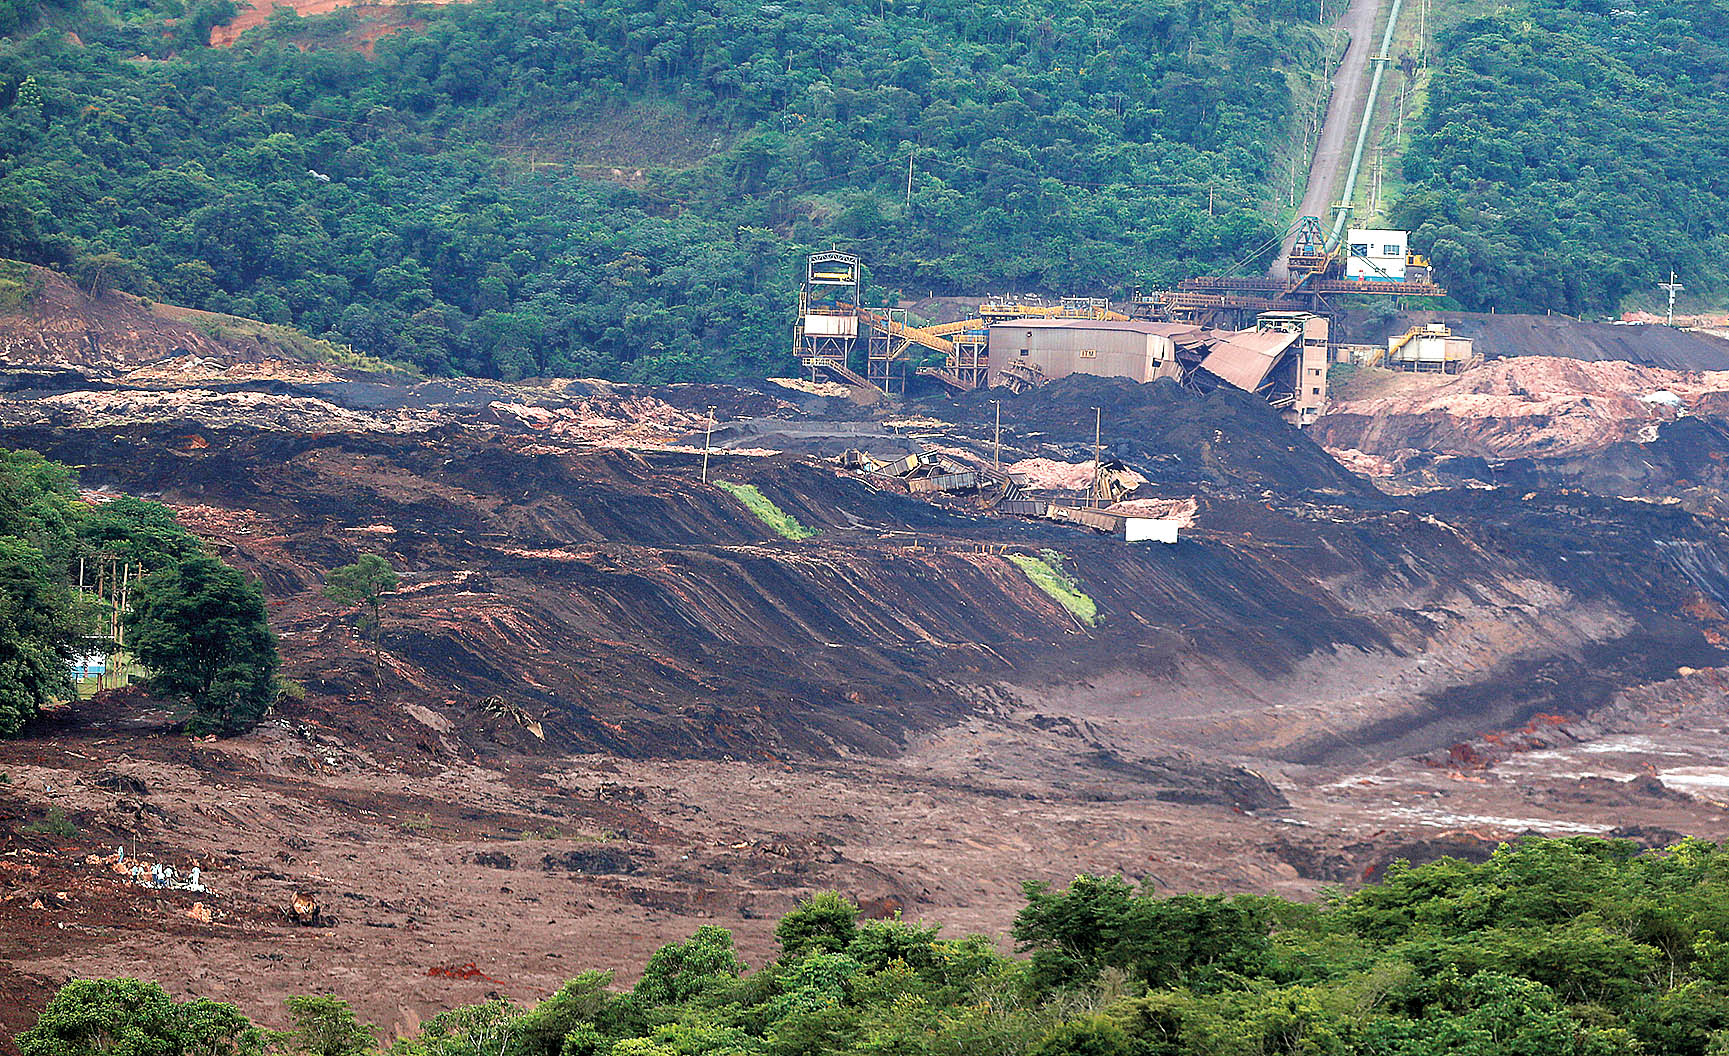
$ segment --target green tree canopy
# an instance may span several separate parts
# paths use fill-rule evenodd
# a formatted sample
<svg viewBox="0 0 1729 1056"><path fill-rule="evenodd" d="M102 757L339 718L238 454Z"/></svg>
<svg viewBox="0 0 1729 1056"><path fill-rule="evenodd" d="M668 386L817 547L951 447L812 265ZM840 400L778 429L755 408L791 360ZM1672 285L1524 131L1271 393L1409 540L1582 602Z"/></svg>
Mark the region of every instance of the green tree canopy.
<svg viewBox="0 0 1729 1056"><path fill-rule="evenodd" d="M409 25L356 55L357 13L275 18L228 50L202 46L227 0L92 0L54 17L57 32L19 33L0 55L0 255L63 268L93 288L118 287L213 311L263 318L433 372L686 381L785 368L802 253L844 244L870 263L872 304L896 294L1002 291L1120 295L1249 256L1277 231L1264 215L1277 151L1299 134L1297 87L1319 87L1328 57L1315 0L1220 0L1124 4L1093 0L1029 0L1013 5L647 0L498 0L426 7ZM37 18L37 0L0 0L22 21Z"/></svg>
<svg viewBox="0 0 1729 1056"><path fill-rule="evenodd" d="M288 999L286 1006L293 1025L291 1030L279 1038L275 1047L280 1051L298 1056L364 1056L377 1050L376 1027L360 1022L347 1002L333 997L321 995L299 995Z"/></svg>
<svg viewBox="0 0 1729 1056"><path fill-rule="evenodd" d="M14 736L49 703L67 698L71 691L69 661L83 646L83 631L67 579L67 565L75 548L84 507L77 499L70 469L30 451L0 451L0 736Z"/></svg>
<svg viewBox="0 0 1729 1056"><path fill-rule="evenodd" d="M795 940L764 968L746 975L727 930L710 925L654 954L638 985L623 995L608 992L609 974L586 972L526 1012L500 1000L447 1010L392 1046L392 1056L1336 1056L1716 1056L1729 1050L1729 944L1718 938L1729 914L1729 854L1700 840L1649 853L1621 840L1523 839L1478 865L1449 859L1414 868L1396 863L1384 881L1305 905L1271 898L1245 903L1188 894L1163 899L1118 879L1079 877L1063 891L1032 883L1016 936L1033 950L1030 961L1004 956L990 938L937 939L935 928L882 920L858 925L846 949L828 949L849 904L832 893L809 898L780 921L779 933L821 939L820 948ZM177 1053L171 1046L94 1049L86 1038L155 1039L171 1031L176 1013L164 994L100 1002L101 1015L69 1015L91 992L129 994L144 983L71 983L22 1043L25 1056ZM332 1026L331 1042L284 1041L296 1055L353 1056L364 1039L339 1001L297 998L290 1007ZM1058 943L1069 943L1076 968L1057 981L1039 959Z"/></svg>
<svg viewBox="0 0 1729 1056"><path fill-rule="evenodd" d="M93 504L80 523L78 534L85 552L94 555L106 554L131 563L145 570L156 570L185 560L201 552L200 542L180 525L173 510L164 505L128 495Z"/></svg>
<svg viewBox="0 0 1729 1056"><path fill-rule="evenodd" d="M262 592L257 583L212 557L199 555L148 576L142 583L124 620L128 648L153 675L153 683L159 691L183 702L190 710L188 728L193 732L235 733L253 726L273 699L277 656L275 635L268 627Z"/></svg>
<svg viewBox="0 0 1729 1056"><path fill-rule="evenodd" d="M259 1056L265 1037L234 1006L198 999L178 1004L156 983L123 978L72 981L59 990L44 1009L34 1026L17 1037L20 1056Z"/></svg>
<svg viewBox="0 0 1729 1056"><path fill-rule="evenodd" d="M383 597L396 589L399 584L399 576L384 558L375 554L363 553L353 563L333 569L327 574L324 592L327 597L345 604L358 604L362 610L356 626L369 640L372 648L374 687L381 685L380 661Z"/></svg>
<svg viewBox="0 0 1729 1056"><path fill-rule="evenodd" d="M820 892L803 902L778 923L775 933L785 959L792 959L812 951L833 953L848 950L857 935L858 907L836 892Z"/></svg>
<svg viewBox="0 0 1729 1056"><path fill-rule="evenodd" d="M1478 310L1616 313L1632 294L1652 307L1660 303L1656 284L1677 270L1690 295L1720 304L1729 286L1719 262L1729 255L1729 192L1720 175L1729 165L1729 98L1720 81L1729 64L1729 7L1721 0L1685 0L1657 5L1611 4L1577 0L1524 0L1467 18L1441 35L1426 106L1403 162L1409 185L1391 211L1390 225L1413 230L1413 246L1429 253L1444 284L1465 305Z"/></svg>

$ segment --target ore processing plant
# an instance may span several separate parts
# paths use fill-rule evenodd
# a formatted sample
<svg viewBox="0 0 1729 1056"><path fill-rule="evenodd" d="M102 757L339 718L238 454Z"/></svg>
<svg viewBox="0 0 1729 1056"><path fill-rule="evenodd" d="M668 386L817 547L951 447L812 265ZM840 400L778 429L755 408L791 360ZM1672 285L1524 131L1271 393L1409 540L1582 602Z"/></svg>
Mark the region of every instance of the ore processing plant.
<svg viewBox="0 0 1729 1056"><path fill-rule="evenodd" d="M1102 298L1065 297L1049 303L1037 296L983 300L973 318L935 325L915 325L904 308L864 306L863 262L857 255L836 251L811 254L801 290L793 346L809 379L828 377L893 396L905 393L910 371L961 392L992 385L1020 391L1075 373L1150 381L1166 377L1202 393L1226 384L1261 396L1299 426L1314 421L1325 405L1327 366L1335 360L1380 362L1417 369L1458 370L1470 359L1468 343L1412 332L1382 351L1335 346L1330 337L1340 295L1436 299L1445 295L1425 258L1410 252L1404 231L1360 228L1326 234L1318 217L1299 219L1285 265L1266 276L1227 275L1185 279L1175 290L1138 294L1118 309ZM1432 363L1431 349L1444 350Z"/></svg>

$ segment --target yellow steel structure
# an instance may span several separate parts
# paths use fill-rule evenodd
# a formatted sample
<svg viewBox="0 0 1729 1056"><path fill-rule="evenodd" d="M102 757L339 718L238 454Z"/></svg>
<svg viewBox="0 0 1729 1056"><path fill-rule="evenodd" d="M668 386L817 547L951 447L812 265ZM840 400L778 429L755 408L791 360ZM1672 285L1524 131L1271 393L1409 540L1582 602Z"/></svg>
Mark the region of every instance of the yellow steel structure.
<svg viewBox="0 0 1729 1056"><path fill-rule="evenodd" d="M912 342L946 354L953 353L953 342L929 328L914 327L877 310L858 308L860 318L878 330L903 341L896 353L903 353Z"/></svg>

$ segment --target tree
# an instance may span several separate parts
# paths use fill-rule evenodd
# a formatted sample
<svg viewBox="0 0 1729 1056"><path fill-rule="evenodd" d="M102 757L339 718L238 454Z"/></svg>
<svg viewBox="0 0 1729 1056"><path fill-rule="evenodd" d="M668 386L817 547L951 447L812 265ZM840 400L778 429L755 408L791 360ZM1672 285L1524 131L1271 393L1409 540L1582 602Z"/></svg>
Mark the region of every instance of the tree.
<svg viewBox="0 0 1729 1056"><path fill-rule="evenodd" d="M515 1007L499 998L478 1005L462 1006L444 1011L427 1021L418 1037L398 1042L392 1049L393 1056L494 1056L507 1052L522 1016Z"/></svg>
<svg viewBox="0 0 1729 1056"><path fill-rule="evenodd" d="M69 981L46 1005L34 1026L17 1037L19 1056L258 1056L263 1047L264 1036L234 1006L198 999L178 1005L159 984L127 978Z"/></svg>
<svg viewBox="0 0 1729 1056"><path fill-rule="evenodd" d="M163 505L129 496L120 497L94 505L79 526L79 537L89 551L111 555L150 571L187 560L202 550L199 541L179 523L173 510Z"/></svg>
<svg viewBox="0 0 1729 1056"><path fill-rule="evenodd" d="M53 576L40 551L24 539L0 535L0 736L14 736L48 704L71 694L68 662L77 648L78 636L70 599L62 581Z"/></svg>
<svg viewBox="0 0 1729 1056"><path fill-rule="evenodd" d="M68 663L81 646L80 629L65 575L82 511L68 468L31 451L0 451L0 736L14 736L48 704L71 695Z"/></svg>
<svg viewBox="0 0 1729 1056"><path fill-rule="evenodd" d="M1042 1039L1033 1051L1033 1056L1125 1056L1133 1050L1125 1033L1107 1018L1096 1017L1092 1019L1061 1024Z"/></svg>
<svg viewBox="0 0 1729 1056"><path fill-rule="evenodd" d="M703 925L685 942L664 946L651 957L631 994L647 1006L686 1002L719 984L736 979L746 968L734 951L732 933L716 925Z"/></svg>
<svg viewBox="0 0 1729 1056"><path fill-rule="evenodd" d="M362 612L357 621L357 628L371 640L375 689L381 688L380 642L383 596L395 590L399 583L399 576L385 559L376 554L364 553L353 563L334 569L326 576L325 596L342 603L362 605Z"/></svg>
<svg viewBox="0 0 1729 1056"><path fill-rule="evenodd" d="M857 932L858 907L836 892L828 891L818 893L801 903L777 924L775 935L781 946L783 960L790 960L812 951L832 953L847 950Z"/></svg>
<svg viewBox="0 0 1729 1056"><path fill-rule="evenodd" d="M522 1017L518 1025L518 1044L523 1052L532 1056L559 1056L567 1037L574 1031L589 1024L613 996L606 989L613 979L612 973L590 970L568 982L559 990Z"/></svg>
<svg viewBox="0 0 1729 1056"><path fill-rule="evenodd" d="M154 688L190 706L189 731L231 734L252 727L272 700L278 658L275 635L268 626L261 587L243 574L206 555L197 555L177 565L152 573L143 580L124 623L128 646L139 662L152 671Z"/></svg>
<svg viewBox="0 0 1729 1056"><path fill-rule="evenodd" d="M1028 904L1017 917L1011 932L1023 949L1031 952L1032 981L1040 988L1073 987L1091 981L1106 967L1127 970L1150 988L1195 984L1219 973L1259 976L1271 969L1270 912L1266 901L1248 897L1180 895L1165 900L1138 895L1123 878L1080 876L1062 893L1052 893L1046 883L1024 884Z"/></svg>
<svg viewBox="0 0 1729 1056"><path fill-rule="evenodd" d="M332 997L319 995L300 995L287 999L286 1006L293 1023L293 1029L281 1037L278 1044L282 1051L300 1056L361 1056L377 1049L376 1028L370 1024L360 1023L348 1003Z"/></svg>
<svg viewBox="0 0 1729 1056"><path fill-rule="evenodd" d="M72 262L71 271L79 286L92 298L101 298L114 288L136 293L147 293L153 288L146 271L136 262L114 251L80 252Z"/></svg>

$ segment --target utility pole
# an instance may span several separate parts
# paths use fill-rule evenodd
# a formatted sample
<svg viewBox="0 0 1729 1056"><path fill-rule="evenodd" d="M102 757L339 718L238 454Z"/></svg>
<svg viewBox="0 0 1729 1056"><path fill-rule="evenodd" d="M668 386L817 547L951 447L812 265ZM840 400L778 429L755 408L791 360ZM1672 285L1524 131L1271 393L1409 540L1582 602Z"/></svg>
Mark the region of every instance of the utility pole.
<svg viewBox="0 0 1729 1056"><path fill-rule="evenodd" d="M1101 440L1102 430L1102 409L1095 406L1095 448L1094 469L1092 489L1092 505L1096 508L1099 504L1100 483L1102 478L1102 467L1101 460L1102 444Z"/></svg>
<svg viewBox="0 0 1729 1056"><path fill-rule="evenodd" d="M1419 7L1419 31L1417 43L1419 51L1419 60L1422 67L1426 69L1427 63L1426 32L1426 19L1428 4L1428 0L1421 0Z"/></svg>
<svg viewBox="0 0 1729 1056"><path fill-rule="evenodd" d="M909 160L906 193L906 211L910 218L910 209L914 170L913 168L916 151L909 151Z"/></svg>
<svg viewBox="0 0 1729 1056"><path fill-rule="evenodd" d="M706 485L708 481L708 474L711 436L715 421L714 417L716 408L711 405L708 410L705 432L705 441L702 471L702 483Z"/></svg>
<svg viewBox="0 0 1729 1056"><path fill-rule="evenodd" d="M1001 466L1001 445L1000 441L1001 433L1001 400L992 400L996 415L995 420L994 449L994 466L1000 470Z"/></svg>
<svg viewBox="0 0 1729 1056"><path fill-rule="evenodd" d="M1674 308L1676 293L1685 287L1677 281L1675 271L1671 269L1668 282L1658 284L1661 289L1667 291L1668 299L1667 325L1674 326Z"/></svg>
<svg viewBox="0 0 1729 1056"><path fill-rule="evenodd" d="M1378 213L1381 197L1383 150L1377 147L1372 196L1373 200L1370 209L1371 213Z"/></svg>

